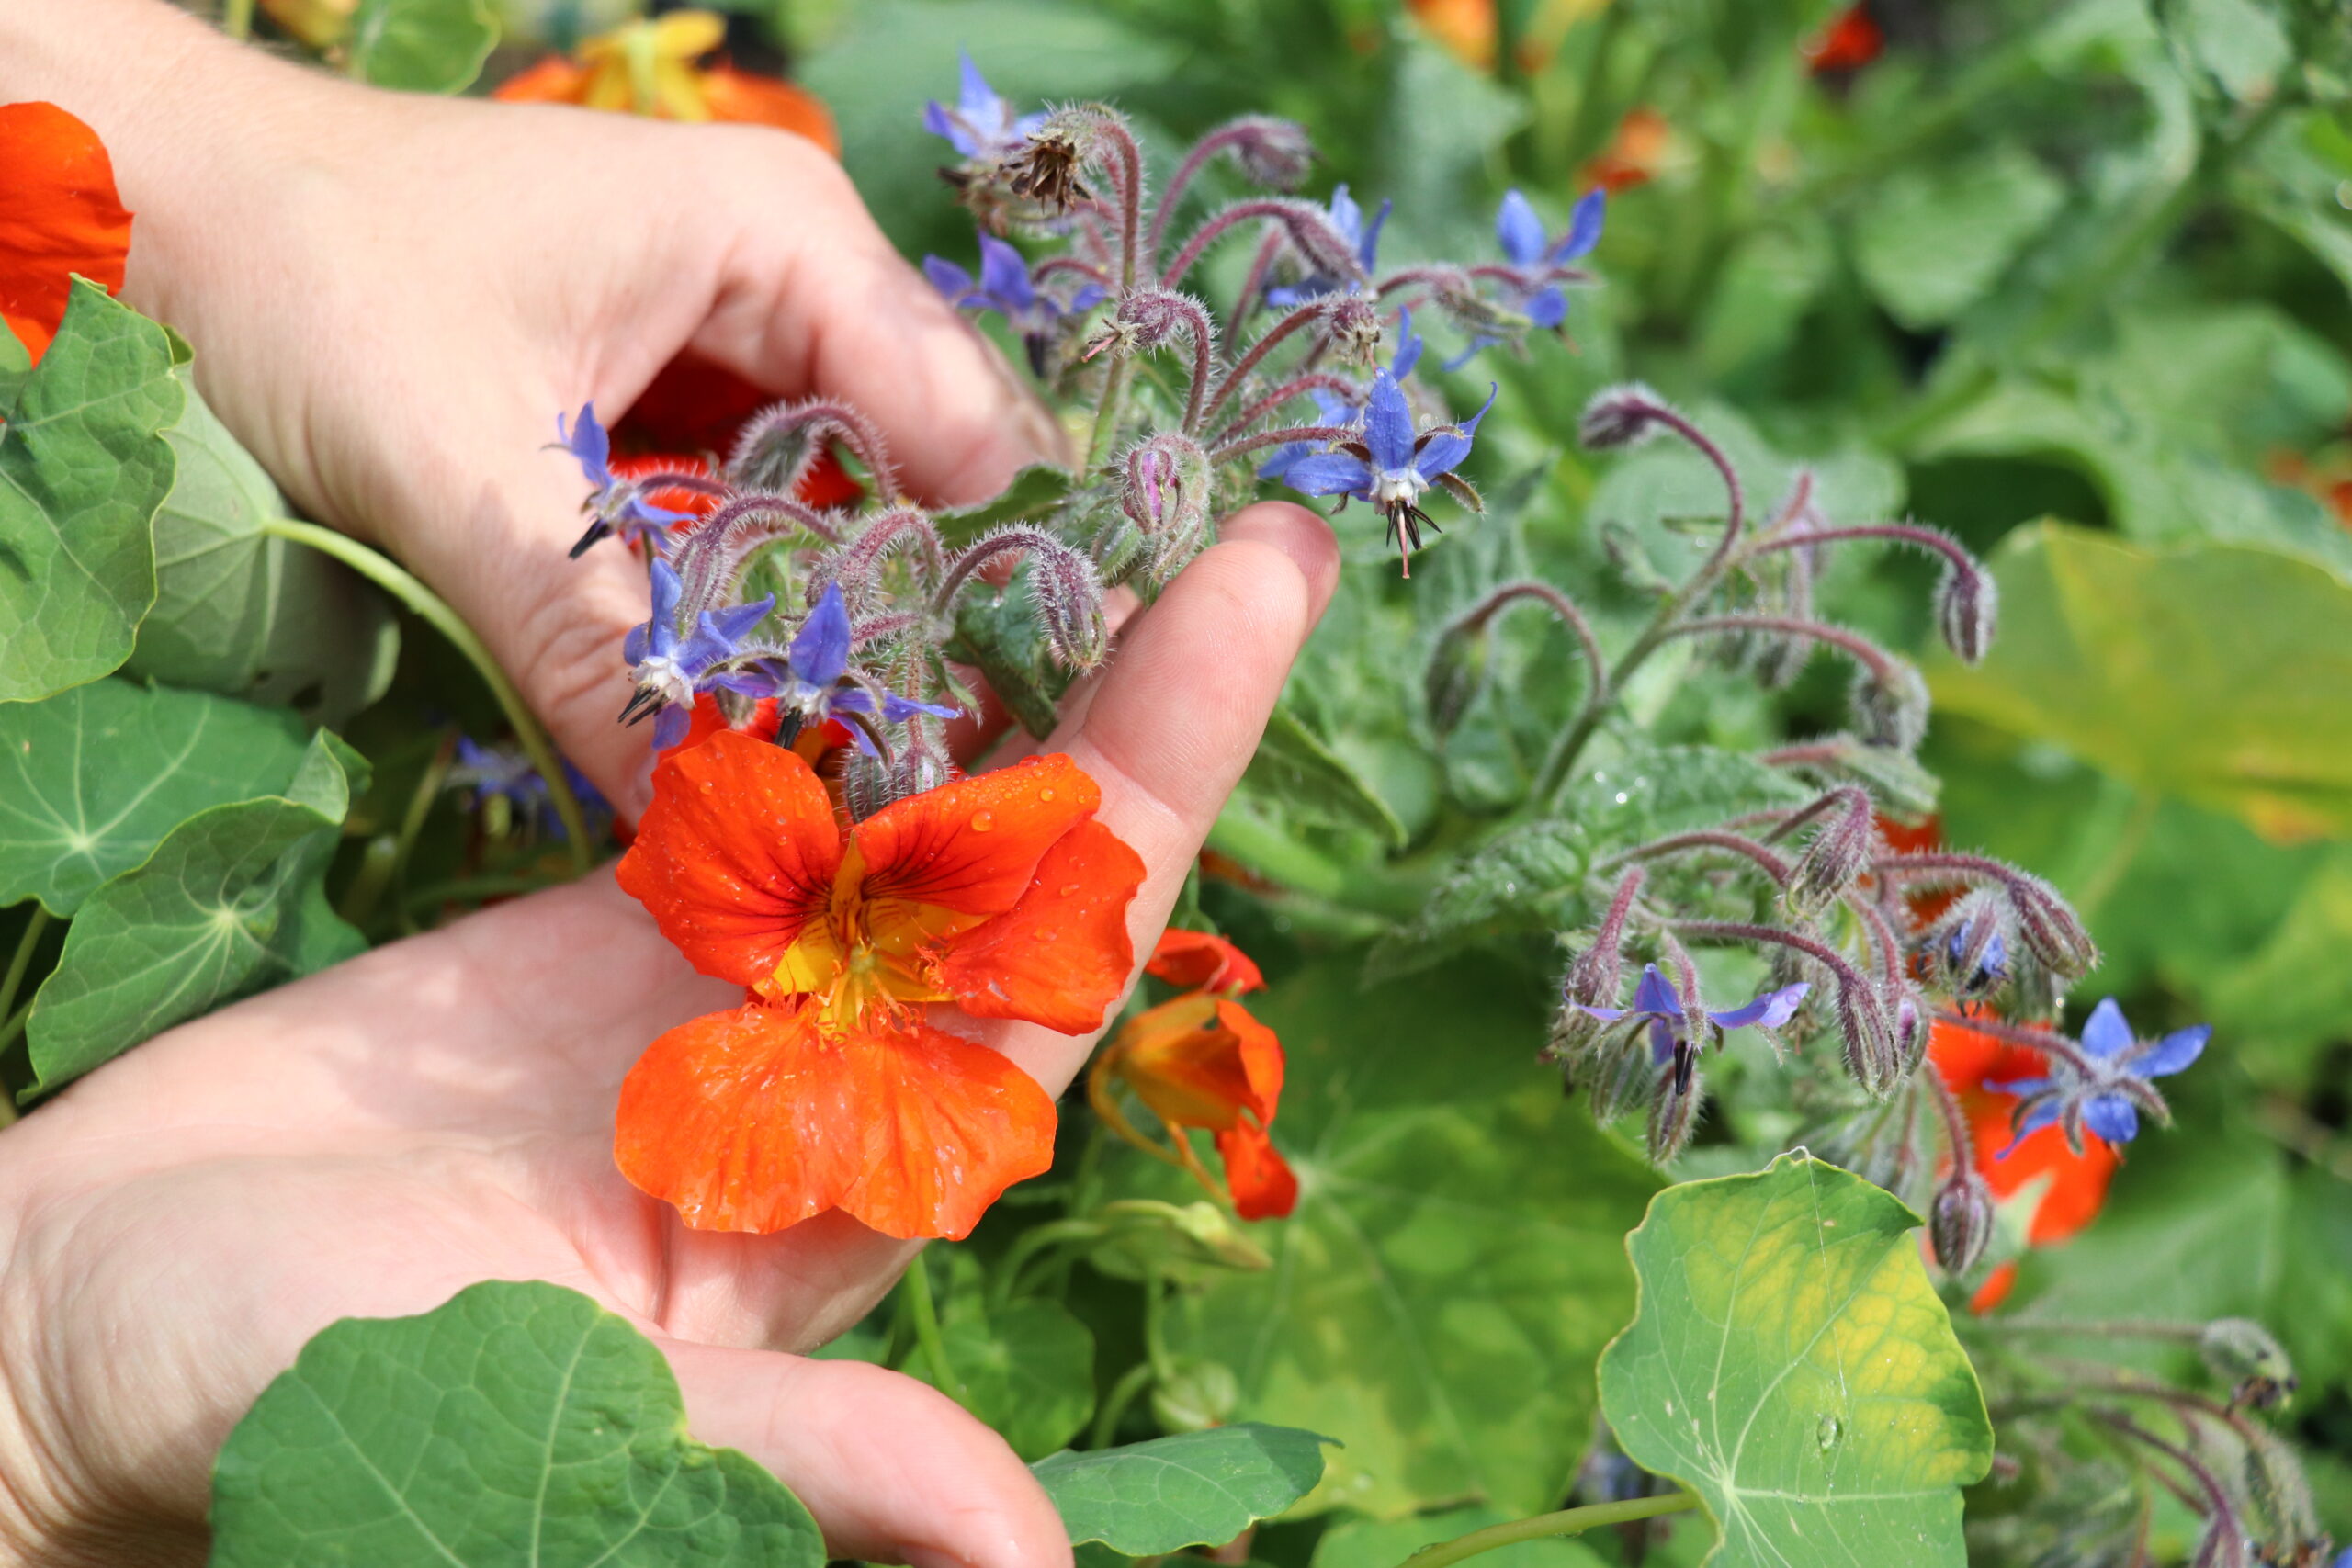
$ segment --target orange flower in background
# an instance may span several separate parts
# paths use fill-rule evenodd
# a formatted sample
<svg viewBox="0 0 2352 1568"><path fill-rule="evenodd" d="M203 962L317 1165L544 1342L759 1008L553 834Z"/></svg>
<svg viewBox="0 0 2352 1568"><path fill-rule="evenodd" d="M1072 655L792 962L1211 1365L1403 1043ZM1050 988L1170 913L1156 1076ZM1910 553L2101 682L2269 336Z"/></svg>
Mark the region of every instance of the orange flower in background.
<svg viewBox="0 0 2352 1568"><path fill-rule="evenodd" d="M120 205L106 146L86 124L51 103L28 102L0 106L0 317L38 363L62 323L76 273L113 291L122 287L133 215Z"/></svg>
<svg viewBox="0 0 2352 1568"><path fill-rule="evenodd" d="M1277 1036L1232 998L1264 985L1256 964L1227 940L1202 932L1170 930L1160 939L1146 972L1193 990L1132 1018L1097 1059L1089 1077L1090 1100L1109 1127L1134 1145L1190 1171L1214 1195L1229 1196L1238 1215L1249 1220L1287 1216L1296 1204L1295 1177L1267 1134L1278 1108L1286 1064ZM1168 1145L1144 1135L1126 1119L1110 1090L1114 1077L1125 1083L1170 1132ZM1227 1173L1222 1190L1202 1167L1185 1134L1189 1127L1211 1132Z"/></svg>
<svg viewBox="0 0 2352 1568"><path fill-rule="evenodd" d="M2079 1232L2098 1214L2120 1157L2110 1146L2086 1130L2081 1155L2069 1148L2063 1128L2053 1123L2028 1134L2004 1157L1995 1157L2012 1143L2011 1122L2018 1098L1985 1086L2041 1077L2048 1070L2041 1054L1961 1026L1939 1021L1933 1026L1929 1051L1935 1066L1968 1118L1978 1168L1997 1201L2007 1202L2043 1182L2026 1235L2034 1247L2056 1245ZM1972 1309L1983 1314L1997 1306L2016 1282L2017 1266L2013 1260L1994 1269L1971 1301Z"/></svg>
<svg viewBox="0 0 2352 1568"><path fill-rule="evenodd" d="M791 84L718 63L702 64L724 42L725 20L711 12L686 10L630 23L583 42L571 57L551 55L502 83L491 96L506 102L560 103L684 121L763 124L795 132L838 154L839 142L832 118L822 101Z"/></svg>
<svg viewBox="0 0 2352 1568"><path fill-rule="evenodd" d="M1609 144L1584 166L1584 183L1598 186L1613 195L1648 183L1662 168L1673 145L1673 130L1664 116L1652 107L1641 107L1629 111L1619 124Z"/></svg>
<svg viewBox="0 0 2352 1568"><path fill-rule="evenodd" d="M1838 14L1802 46L1801 54L1814 74L1857 70L1875 60L1883 49L1883 33L1864 5L1855 4Z"/></svg>
<svg viewBox="0 0 2352 1568"><path fill-rule="evenodd" d="M646 1052L622 1086L615 1153L624 1175L699 1229L771 1232L835 1208L893 1237L963 1237L1006 1186L1048 1168L1056 1114L1050 1097L1002 1054L931 1025L925 1009L944 1002L976 1017L1024 1020L1075 1035L1093 1029L1125 988L1133 961L1125 914L1143 877L1139 857L1096 819L1098 787L1066 757L1049 756L908 797L844 830L820 782L798 755L729 730L671 753L656 767L654 798L618 875L698 971L745 986L747 1004L669 1031Z"/></svg>
<svg viewBox="0 0 2352 1568"><path fill-rule="evenodd" d="M1496 0L1408 0L1410 13L1440 43L1465 63L1480 70L1491 70L1497 59L1499 31Z"/></svg>

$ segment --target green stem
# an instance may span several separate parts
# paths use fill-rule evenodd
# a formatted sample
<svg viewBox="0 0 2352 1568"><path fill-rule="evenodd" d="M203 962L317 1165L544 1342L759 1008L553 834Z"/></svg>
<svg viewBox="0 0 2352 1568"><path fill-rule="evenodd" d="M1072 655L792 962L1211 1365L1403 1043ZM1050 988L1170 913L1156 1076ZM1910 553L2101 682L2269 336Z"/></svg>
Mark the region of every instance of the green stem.
<svg viewBox="0 0 2352 1568"><path fill-rule="evenodd" d="M1023 1233L1010 1246L997 1266L991 1284L991 1305L1000 1311L1012 1302L1023 1269L1040 1253L1069 1241L1096 1239L1103 1229L1095 1222L1080 1218L1066 1218L1033 1227Z"/></svg>
<svg viewBox="0 0 2352 1568"><path fill-rule="evenodd" d="M1099 1405L1090 1430L1089 1449L1099 1450L1112 1446L1119 1422L1133 1401L1154 1381L1154 1371L1148 1360L1134 1365L1117 1381Z"/></svg>
<svg viewBox="0 0 2352 1568"><path fill-rule="evenodd" d="M1697 1508L1700 1499L1691 1493L1677 1493L1665 1495L1577 1507L1493 1526L1423 1549L1407 1560L1404 1568L1440 1568L1481 1553L1539 1539L1578 1534L1594 1528L1631 1522Z"/></svg>
<svg viewBox="0 0 2352 1568"><path fill-rule="evenodd" d="M51 916L45 908L36 903L16 949L4 978L0 978L0 1016L6 1016L14 1004L37 947L51 922ZM12 1032L0 1038L0 1046L14 1037ZM21 1021L12 1017L11 1025Z"/></svg>
<svg viewBox="0 0 2352 1568"><path fill-rule="evenodd" d="M23 1029L32 1009L32 1002L29 998L7 1017L5 1022L0 1022L0 1050L4 1050L14 1043ZM5 1097L0 1097L0 1105L6 1105ZM12 1113L6 1120L15 1120Z"/></svg>
<svg viewBox="0 0 2352 1568"><path fill-rule="evenodd" d="M524 750L547 783L555 809L567 832L569 851L576 871L584 875L594 864L582 811L567 781L558 757L528 707L491 653L462 618L417 578L382 554L330 529L289 519L273 518L263 523L262 532L310 547L344 563L392 595L451 642L473 665L495 697Z"/></svg>
<svg viewBox="0 0 2352 1568"><path fill-rule="evenodd" d="M1106 369L1103 389L1089 439L1085 471L1090 473L1108 460L1110 444L1115 435L1120 403L1123 400L1131 355L1115 350L1117 355Z"/></svg>
<svg viewBox="0 0 2352 1568"><path fill-rule="evenodd" d="M923 1256L918 1252L909 1264L902 1281L918 1345L936 1387L961 1404L968 1405L966 1392L947 1356Z"/></svg>
<svg viewBox="0 0 2352 1568"><path fill-rule="evenodd" d="M222 14L222 28L231 38L242 40L247 39L251 37L255 6L254 0L225 0Z"/></svg>

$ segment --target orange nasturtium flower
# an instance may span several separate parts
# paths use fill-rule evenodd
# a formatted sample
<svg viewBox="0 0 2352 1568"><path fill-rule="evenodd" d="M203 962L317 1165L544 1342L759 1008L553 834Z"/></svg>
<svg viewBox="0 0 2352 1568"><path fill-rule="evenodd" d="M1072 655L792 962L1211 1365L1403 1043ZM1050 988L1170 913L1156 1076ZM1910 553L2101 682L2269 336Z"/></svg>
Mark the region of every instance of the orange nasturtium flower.
<svg viewBox="0 0 2352 1568"><path fill-rule="evenodd" d="M120 205L107 149L91 127L51 103L34 101L0 106L0 317L38 363L62 321L75 273L115 291L122 286L133 215Z"/></svg>
<svg viewBox="0 0 2352 1568"><path fill-rule="evenodd" d="M796 132L838 154L838 138L831 114L820 99L788 83L720 64L699 63L722 45L725 19L708 11L685 10L629 23L582 43L571 58L551 55L519 73L493 90L492 97L510 102L564 103L678 120L765 124Z"/></svg>
<svg viewBox="0 0 2352 1568"><path fill-rule="evenodd" d="M1185 1169L1215 1196L1229 1195L1238 1215L1249 1220L1287 1216L1298 1196L1295 1176L1268 1138L1284 1078L1284 1057L1277 1036L1232 998L1264 984L1256 965L1227 941L1204 933L1171 930L1163 935L1146 970L1157 977L1196 988L1132 1018L1097 1059L1089 1077L1090 1101L1114 1133L1153 1156ZM1110 1087L1114 1077L1125 1082L1170 1132L1166 1145L1136 1130L1120 1109ZM1189 1127L1211 1131L1227 1172L1223 1188L1203 1168L1187 1136Z"/></svg>
<svg viewBox="0 0 2352 1568"><path fill-rule="evenodd" d="M1126 986L1133 957L1125 918L1144 871L1136 853L1097 820L1097 785L1065 756L1043 757L905 798L845 829L819 778L795 752L725 730L658 763L654 800L617 874L697 970L746 987L746 1004L670 1030L634 1066L621 1090L615 1152L623 1174L697 1229L772 1232L837 1207L884 1235L961 1238L1007 1186L1048 1168L1056 1114L1051 1098L1007 1056L929 1022L928 1006L949 1003L972 1017L1029 1021L1073 1035L1092 1031Z"/></svg>
<svg viewBox="0 0 2352 1568"><path fill-rule="evenodd" d="M1883 50L1883 32L1864 4L1852 5L1838 14L1800 47L1802 55L1812 73L1818 74L1858 70L1874 61Z"/></svg>
<svg viewBox="0 0 2352 1568"><path fill-rule="evenodd" d="M1629 110L1613 132L1611 141L1584 166L1583 178L1588 185L1597 185L1612 195L1645 185L1660 172L1673 149L1674 132L1669 121L1657 109L1645 106Z"/></svg>
<svg viewBox="0 0 2352 1568"><path fill-rule="evenodd" d="M1938 1021L1932 1029L1930 1053L1934 1065L1968 1118L1979 1171L1999 1202L2027 1196L2035 1205L2026 1234L2030 1246L2052 1246L2078 1233L2098 1214L2119 1157L2113 1148L2086 1130L2080 1155L2069 1148L2064 1130L2052 1122L2012 1142L2012 1121L2018 1097L1985 1087L2041 1076L2047 1068L2041 1054L1957 1025ZM1995 1309L2014 1285L2018 1266L2012 1260L1996 1267L1974 1293L1970 1305L1980 1314Z"/></svg>

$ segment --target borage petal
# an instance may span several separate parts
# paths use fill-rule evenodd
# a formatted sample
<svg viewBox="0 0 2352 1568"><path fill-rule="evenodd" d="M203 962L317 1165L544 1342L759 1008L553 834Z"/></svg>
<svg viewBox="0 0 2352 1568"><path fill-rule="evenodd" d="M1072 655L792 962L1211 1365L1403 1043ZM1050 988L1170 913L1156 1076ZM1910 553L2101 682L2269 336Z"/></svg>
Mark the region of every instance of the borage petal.
<svg viewBox="0 0 2352 1568"><path fill-rule="evenodd" d="M807 762L789 751L729 729L664 758L655 769L655 797L617 871L620 886L646 907L665 934L700 972L749 987L769 979L807 921L823 908L842 851L831 801Z"/></svg>
<svg viewBox="0 0 2352 1568"><path fill-rule="evenodd" d="M936 964L936 981L975 1016L1023 1020L1074 1035L1094 1031L1126 987L1135 962L1125 913L1144 877L1141 858L1100 821L1081 821L1050 847L1035 865L1034 883L1010 911L955 940Z"/></svg>
<svg viewBox="0 0 2352 1568"><path fill-rule="evenodd" d="M835 1208L890 1236L962 1238L1007 1186L1048 1168L1056 1115L1052 1100L1002 1054L924 1026L830 1036L816 1028L814 1010L752 1005L698 1019L662 1035L631 1070L621 1090L615 1154L623 1174L640 1190L674 1205L691 1229L770 1233Z"/></svg>
<svg viewBox="0 0 2352 1568"><path fill-rule="evenodd" d="M1288 463L1275 477L1295 491L1310 496L1340 494L1368 496L1374 477L1363 460L1344 453L1323 452L1306 454Z"/></svg>

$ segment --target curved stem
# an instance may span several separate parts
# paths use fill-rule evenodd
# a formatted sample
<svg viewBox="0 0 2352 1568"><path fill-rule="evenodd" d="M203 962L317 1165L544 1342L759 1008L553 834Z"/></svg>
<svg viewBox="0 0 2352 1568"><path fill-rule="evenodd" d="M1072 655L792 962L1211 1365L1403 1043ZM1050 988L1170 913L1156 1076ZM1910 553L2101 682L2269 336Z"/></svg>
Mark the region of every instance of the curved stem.
<svg viewBox="0 0 2352 1568"><path fill-rule="evenodd" d="M1098 1450L1112 1446L1119 1422L1134 1401L1154 1380L1157 1371L1148 1359L1129 1368L1113 1386L1099 1405L1089 1433L1089 1448Z"/></svg>
<svg viewBox="0 0 2352 1568"><path fill-rule="evenodd" d="M1954 1171L1964 1171L1973 1168L1975 1158L1974 1142L1966 1119L1955 1097L1931 1062L1919 1074L1926 1081L1943 1124L1951 1151Z"/></svg>
<svg viewBox="0 0 2352 1568"><path fill-rule="evenodd" d="M1333 442L1357 439L1361 433L1350 427L1316 425L1286 427L1241 437L1212 450L1212 462L1221 463L1265 447L1301 442Z"/></svg>
<svg viewBox="0 0 2352 1568"><path fill-rule="evenodd" d="M1578 1534L1595 1528L1627 1523L1691 1510L1700 1505L1696 1494L1679 1492L1665 1495L1580 1506L1489 1527L1425 1548L1407 1559L1403 1568L1440 1568L1485 1552L1539 1539Z"/></svg>
<svg viewBox="0 0 2352 1568"><path fill-rule="evenodd" d="M2011 1024L1987 1016L1965 1014L1951 1009L1939 1008L1934 1011L1937 1021L1991 1036L2008 1043L2041 1051L2064 1060L2086 1077L2097 1078L2100 1068L2070 1038L2054 1032Z"/></svg>
<svg viewBox="0 0 2352 1568"><path fill-rule="evenodd" d="M1594 874L1604 874L1628 863L1660 856L1710 849L1736 853L1750 861L1777 885L1786 883L1790 869L1787 863L1758 841L1735 833L1709 830L1697 830L1666 837L1631 849L1594 867Z"/></svg>
<svg viewBox="0 0 2352 1568"><path fill-rule="evenodd" d="M1324 313L1320 301L1311 301L1291 310L1256 340L1233 365L1211 396L1202 412L1202 420L1212 419L1229 398L1237 392L1271 350L1283 341Z"/></svg>
<svg viewBox="0 0 2352 1568"><path fill-rule="evenodd" d="M1352 400L1358 395L1358 387L1345 378L1329 372L1317 371L1301 374L1250 402L1233 415L1226 425L1204 442L1212 448L1238 435L1252 423L1293 400L1320 389Z"/></svg>
<svg viewBox="0 0 2352 1568"><path fill-rule="evenodd" d="M4 978L0 978L0 1019L8 1017L39 944L52 919L44 907L36 902L17 946Z"/></svg>
<svg viewBox="0 0 2352 1568"><path fill-rule="evenodd" d="M1665 630L1665 638L1711 635L1735 635L1750 632L1770 632L1825 643L1847 652L1883 683L1892 678L1894 666L1888 654L1861 636L1827 624L1793 617L1743 614L1685 620Z"/></svg>
<svg viewBox="0 0 2352 1568"><path fill-rule="evenodd" d="M1105 463L1117 425L1119 405L1123 399L1132 355L1121 353L1114 355L1106 369L1103 388L1089 438L1085 469L1091 471Z"/></svg>
<svg viewBox="0 0 2352 1568"><path fill-rule="evenodd" d="M385 556L331 529L289 519L271 518L263 522L262 532L301 544L337 559L390 593L441 634L471 663L489 687L524 750L548 786L550 800L566 829L568 849L576 872L584 875L594 864L582 810L542 728L495 659L462 618L418 579Z"/></svg>
<svg viewBox="0 0 2352 1568"><path fill-rule="evenodd" d="M918 1251L910 1262L902 1280L918 1347L937 1388L968 1408L967 1393L947 1356L923 1255Z"/></svg>

